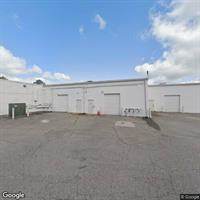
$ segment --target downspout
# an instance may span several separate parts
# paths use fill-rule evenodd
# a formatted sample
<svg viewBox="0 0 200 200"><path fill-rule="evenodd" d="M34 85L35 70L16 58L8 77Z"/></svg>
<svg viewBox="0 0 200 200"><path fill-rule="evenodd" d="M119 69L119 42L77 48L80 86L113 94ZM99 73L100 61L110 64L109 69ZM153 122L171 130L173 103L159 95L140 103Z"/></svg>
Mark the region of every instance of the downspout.
<svg viewBox="0 0 200 200"><path fill-rule="evenodd" d="M144 90L145 104L145 113L146 117L148 117L147 108L147 96L146 91L147 93L146 88L146 80L144 80Z"/></svg>
<svg viewBox="0 0 200 200"><path fill-rule="evenodd" d="M82 103L83 107L82 112L83 114L85 110L85 98L84 91L85 93L84 88L83 86L82 89L82 97L83 101Z"/></svg>
<svg viewBox="0 0 200 200"><path fill-rule="evenodd" d="M86 94L85 96L86 91L86 87L85 86L82 88L83 92L83 113L85 113L85 101L86 103L85 98Z"/></svg>

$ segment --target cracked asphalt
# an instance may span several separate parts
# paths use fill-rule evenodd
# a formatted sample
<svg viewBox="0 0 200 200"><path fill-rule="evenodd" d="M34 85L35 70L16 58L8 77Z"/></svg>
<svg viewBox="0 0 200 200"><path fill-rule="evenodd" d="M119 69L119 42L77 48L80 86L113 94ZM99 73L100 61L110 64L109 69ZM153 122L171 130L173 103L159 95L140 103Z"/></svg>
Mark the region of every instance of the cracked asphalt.
<svg viewBox="0 0 200 200"><path fill-rule="evenodd" d="M45 113L38 115L34 115L29 118L21 118L14 120L4 118L0 120L0 192L7 191L12 193L21 192L25 193L25 199L30 200L179 200L180 193L200 193L200 115L156 113L153 117L153 125L148 121L138 118L111 116L100 116L76 115L64 113ZM116 121L127 121L135 123L135 127L125 127L115 126Z"/></svg>

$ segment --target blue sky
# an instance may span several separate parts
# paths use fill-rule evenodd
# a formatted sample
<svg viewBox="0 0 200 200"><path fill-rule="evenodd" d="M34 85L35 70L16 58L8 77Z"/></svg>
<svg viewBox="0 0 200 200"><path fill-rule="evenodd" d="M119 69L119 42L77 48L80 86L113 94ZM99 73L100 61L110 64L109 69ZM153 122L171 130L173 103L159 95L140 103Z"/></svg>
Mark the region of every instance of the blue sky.
<svg viewBox="0 0 200 200"><path fill-rule="evenodd" d="M70 80L65 79L60 81L72 81L114 79L144 77L145 73L135 72L135 66L140 66L146 62L151 63L155 61L161 57L164 51L163 44L149 33L152 26L152 19L149 18L152 11L159 12L164 10L157 1L146 0L120 1L110 1L110 4L106 1L77 1L73 2L65 1L45 1L0 1L0 46L7 50L15 57L25 60L24 68L31 68L31 66L36 65L44 72L56 73L56 72L65 74L66 76L70 76ZM40 76L28 73L19 73L15 75L8 73L8 77L28 78ZM100 22L96 18L98 14L105 24L100 28ZM7 76L5 68L3 74Z"/></svg>

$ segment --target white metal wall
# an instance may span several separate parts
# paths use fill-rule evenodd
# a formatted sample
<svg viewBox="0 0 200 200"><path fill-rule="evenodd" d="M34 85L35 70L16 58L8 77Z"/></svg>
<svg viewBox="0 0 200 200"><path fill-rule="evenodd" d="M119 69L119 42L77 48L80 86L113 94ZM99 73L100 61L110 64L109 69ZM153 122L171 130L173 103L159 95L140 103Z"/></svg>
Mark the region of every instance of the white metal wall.
<svg viewBox="0 0 200 200"><path fill-rule="evenodd" d="M148 116L149 102L152 109L156 111L167 111L165 104L165 95L180 95L180 112L196 113L200 113L200 84L167 85L151 86L147 88L146 81L135 81L119 82L96 84L95 82L92 84L84 84L68 86L49 86L45 87L38 85L17 82L5 80L0 80L0 115L8 115L8 103L24 103L34 105L34 104L53 103L53 111L57 111L55 104L55 96L58 94L68 95L68 112L78 112L79 109L82 112L96 114L99 110L102 114L106 113L104 105L104 98L105 94L120 94L120 111L122 115L125 108L140 108L141 112L136 115L143 116ZM65 107L61 105L61 110ZM146 102L145 99L145 93L146 95Z"/></svg>
<svg viewBox="0 0 200 200"><path fill-rule="evenodd" d="M148 116L148 93L146 82L146 80L140 80L142 81L122 82L115 82L98 84L94 82L93 84L68 85L60 85L48 86L49 89L52 90L53 98L53 105L54 111L59 111L56 108L55 104L56 95L59 94L68 95L69 107L69 112L80 112L87 113L95 114L99 111L100 113L105 114L106 113L104 105L104 98L105 94L120 94L120 114L124 114L124 110L127 108L138 108L142 110L134 115L141 116ZM92 105L92 113L91 112L91 107Z"/></svg>
<svg viewBox="0 0 200 200"><path fill-rule="evenodd" d="M124 110L128 108L136 108L140 109L140 112L134 114L137 116L148 116L148 93L146 80L142 80L122 82L113 82L95 83L89 84L67 85L61 86L61 85L42 87L44 86L25 83L23 83L5 80L0 80L0 115L8 115L8 103L26 103L27 105L31 105L47 103L51 103L53 106L53 111L75 112L81 112L86 113L97 114L98 110L102 114L107 113L105 109L104 100L106 94L119 94L120 100L119 111L121 115L124 115ZM58 94L63 100L58 99ZM63 99L62 97L67 97L67 99Z"/></svg>
<svg viewBox="0 0 200 200"><path fill-rule="evenodd" d="M168 95L180 95L180 112L191 113L200 113L200 84L184 84L182 85L179 84L175 85L163 85L153 86L149 86L149 100L151 104L151 107L153 107L155 111L159 111L168 112L168 110L165 104L165 96Z"/></svg>
<svg viewBox="0 0 200 200"><path fill-rule="evenodd" d="M55 87L57 88L51 87L46 87L52 91L52 97L53 111L57 111L60 112L63 107L63 112L65 111L64 106L65 105L60 105L61 110L60 108L58 111L57 106L58 103L56 102L57 98L57 95L67 95L68 97L68 112L77 112L77 100L79 100L79 101L83 99L83 89L81 88L66 88L68 89L61 87ZM81 101L81 105L83 102ZM82 104L81 107L83 107Z"/></svg>
<svg viewBox="0 0 200 200"><path fill-rule="evenodd" d="M41 104L46 102L46 103L50 102L50 96L51 98L50 91L50 90L46 88L44 88L42 87L44 86L25 83L16 82L12 81L4 80L0 80L0 115L7 115L8 113L8 104L11 103L25 103L28 105Z"/></svg>

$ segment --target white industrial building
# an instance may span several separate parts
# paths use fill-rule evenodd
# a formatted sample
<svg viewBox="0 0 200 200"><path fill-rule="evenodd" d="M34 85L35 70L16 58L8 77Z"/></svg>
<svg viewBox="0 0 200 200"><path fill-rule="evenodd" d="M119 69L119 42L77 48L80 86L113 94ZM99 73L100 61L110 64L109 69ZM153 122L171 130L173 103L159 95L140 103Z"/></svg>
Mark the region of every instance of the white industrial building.
<svg viewBox="0 0 200 200"><path fill-rule="evenodd" d="M41 105L46 103L50 103L47 95L48 91L46 88L41 85L37 85L33 84L20 82L5 80L0 79L0 115L8 115L8 105L11 103L26 103L27 106L31 106L33 107L33 111L35 111L33 105Z"/></svg>
<svg viewBox="0 0 200 200"><path fill-rule="evenodd" d="M7 115L9 103L26 103L29 112L39 111L48 107L50 108L49 110L57 112L70 112L74 113L103 114L118 115L141 116L149 116L148 93L147 78L142 79L113 80L103 81L94 81L64 84L46 85L46 86L23 83L16 82L5 80L1 80L0 85L0 115Z"/></svg>
<svg viewBox="0 0 200 200"><path fill-rule="evenodd" d="M149 95L149 103L150 109L153 111L168 112L173 112L194 113L200 113L200 83L189 83L185 84L170 84L156 85L152 85L148 87Z"/></svg>
<svg viewBox="0 0 200 200"><path fill-rule="evenodd" d="M99 113L101 114L120 115L149 116L148 98L147 87L147 79L130 79L126 80L118 80L100 81L92 82L92 81L81 83L63 84L57 85L50 85L45 87L51 89L52 99L53 111L61 111L77 113L82 113L95 114Z"/></svg>
<svg viewBox="0 0 200 200"><path fill-rule="evenodd" d="M25 103L27 113L30 113L38 111L43 111L64 112L77 113L100 114L119 115L149 117L150 115L150 111L169 112L200 113L200 83L180 84L158 85L147 86L147 80L145 77L144 79L131 79L119 80L97 81L93 81L74 83L47 85L40 85L4 80L0 80L0 115L8 115L9 104L14 103Z"/></svg>

